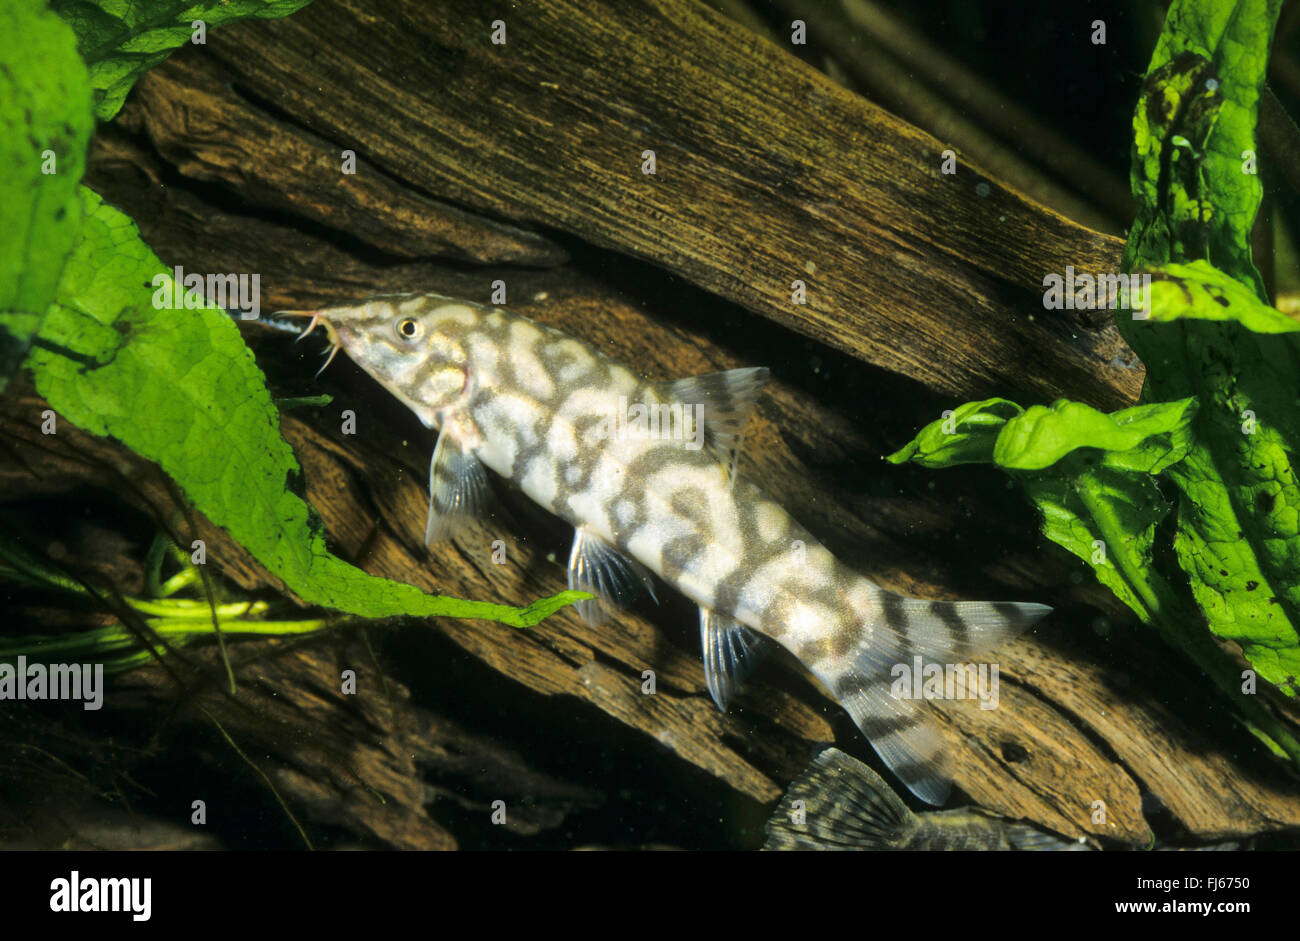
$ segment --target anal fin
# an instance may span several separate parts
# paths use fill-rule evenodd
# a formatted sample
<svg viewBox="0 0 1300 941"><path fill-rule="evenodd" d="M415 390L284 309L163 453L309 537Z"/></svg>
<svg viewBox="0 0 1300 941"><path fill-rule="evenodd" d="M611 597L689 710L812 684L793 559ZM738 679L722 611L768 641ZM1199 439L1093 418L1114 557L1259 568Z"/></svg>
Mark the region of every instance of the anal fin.
<svg viewBox="0 0 1300 941"><path fill-rule="evenodd" d="M721 711L726 712L730 700L761 660L763 653L762 636L732 619L709 609L700 607L700 626L706 684L712 699Z"/></svg>
<svg viewBox="0 0 1300 941"><path fill-rule="evenodd" d="M587 591L597 596L593 599L577 602L576 606L581 617L593 627L602 623L614 609L625 607L644 590L657 602L654 592L652 574L643 565L628 557L582 527L577 527L569 561L568 582L570 590Z"/></svg>
<svg viewBox="0 0 1300 941"><path fill-rule="evenodd" d="M852 676L841 679L835 691L840 701L888 768L919 798L931 804L939 805L945 802L950 792L952 757L947 749L936 721L919 700L893 697L888 683L873 680L866 682Z"/></svg>

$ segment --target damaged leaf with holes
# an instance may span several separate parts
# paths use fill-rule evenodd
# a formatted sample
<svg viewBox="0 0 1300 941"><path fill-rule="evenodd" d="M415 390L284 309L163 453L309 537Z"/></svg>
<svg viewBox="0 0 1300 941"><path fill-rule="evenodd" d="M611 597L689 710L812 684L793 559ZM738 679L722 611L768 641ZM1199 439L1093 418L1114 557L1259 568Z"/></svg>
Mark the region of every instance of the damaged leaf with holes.
<svg viewBox="0 0 1300 941"><path fill-rule="evenodd" d="M1300 451L1300 325L1270 306L1250 254L1249 236L1263 192L1247 158L1254 153L1258 102L1279 7L1278 0L1174 0L1135 109L1132 184L1139 210L1126 246L1123 271L1150 275L1149 303L1116 313L1119 330L1147 368L1139 405L1107 416L1070 401L1024 409L1000 399L960 406L948 420L934 423L890 459L939 468L974 461L1000 466L1017 480L1040 511L1044 535L1079 557L1138 617L1191 657L1235 704L1242 722L1274 752L1300 767L1300 738L1294 725L1268 703L1269 695L1294 699L1300 688L1300 493L1292 458ZM1260 696L1243 679L1243 665L1260 681Z"/></svg>

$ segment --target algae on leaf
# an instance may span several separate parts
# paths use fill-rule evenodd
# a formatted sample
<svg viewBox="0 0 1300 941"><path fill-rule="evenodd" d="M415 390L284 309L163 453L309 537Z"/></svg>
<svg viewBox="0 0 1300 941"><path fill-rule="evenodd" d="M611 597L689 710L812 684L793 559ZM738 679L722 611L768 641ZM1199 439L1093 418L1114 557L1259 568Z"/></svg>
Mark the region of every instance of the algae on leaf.
<svg viewBox="0 0 1300 941"><path fill-rule="evenodd" d="M81 202L77 191L85 166L85 155L93 125L89 85L85 67L77 54L74 34L38 0L17 0L0 7L0 163L6 170L0 178L0 206L4 206L5 224L0 227L0 392L16 370L53 299L65 263L74 246L81 223ZM30 68L32 60L42 62L41 68Z"/></svg>
<svg viewBox="0 0 1300 941"><path fill-rule="evenodd" d="M1135 137L1131 175L1138 210L1125 250L1124 270L1167 262L1203 259L1253 288L1259 299L1266 300L1262 279L1250 259L1249 236L1262 196L1262 185L1250 166L1256 150L1255 132L1260 91L1264 81L1270 44L1280 8L1280 0L1176 0L1171 5L1151 60L1134 121Z"/></svg>
<svg viewBox="0 0 1300 941"><path fill-rule="evenodd" d="M1213 635L1237 643L1259 675L1292 697L1300 690L1300 491L1291 459L1300 446L1300 343L1295 323L1267 305L1262 281L1250 257L1249 235L1263 194L1253 162L1259 92L1267 68L1268 48L1280 4L1275 0L1240 0L1234 3L1174 3L1154 56L1135 117L1133 184L1140 208L1125 251L1126 268L1153 272L1152 315L1148 320L1118 317L1120 333L1148 367L1142 402L1194 395L1203 403L1196 421L1196 441L1182 465L1171 469L1168 478L1181 494L1174 550Z"/></svg>
<svg viewBox="0 0 1300 941"><path fill-rule="evenodd" d="M530 626L585 593L565 592L522 609L424 594L415 587L369 575L327 552L319 521L307 503L287 488L287 481L299 473L299 465L279 429L279 417L260 371L233 321L220 309L160 310L153 308L151 282L166 269L142 241L133 222L85 188L81 193L86 218L82 239L68 263L55 304L42 327L39 347L27 358L39 391L59 414L91 433L113 437L160 465L202 512L223 528L293 592L309 603L366 617L405 615L490 618L513 626Z"/></svg>

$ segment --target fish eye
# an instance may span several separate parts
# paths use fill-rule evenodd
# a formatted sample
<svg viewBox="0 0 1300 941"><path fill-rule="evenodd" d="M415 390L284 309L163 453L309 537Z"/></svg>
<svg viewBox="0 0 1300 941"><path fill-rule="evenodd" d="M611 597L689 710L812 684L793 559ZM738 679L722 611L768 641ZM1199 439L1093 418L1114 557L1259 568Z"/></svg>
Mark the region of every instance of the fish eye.
<svg viewBox="0 0 1300 941"><path fill-rule="evenodd" d="M421 334L423 330L422 324L417 320L413 318L404 318L398 322L396 328L400 337L407 340L412 340L418 338Z"/></svg>

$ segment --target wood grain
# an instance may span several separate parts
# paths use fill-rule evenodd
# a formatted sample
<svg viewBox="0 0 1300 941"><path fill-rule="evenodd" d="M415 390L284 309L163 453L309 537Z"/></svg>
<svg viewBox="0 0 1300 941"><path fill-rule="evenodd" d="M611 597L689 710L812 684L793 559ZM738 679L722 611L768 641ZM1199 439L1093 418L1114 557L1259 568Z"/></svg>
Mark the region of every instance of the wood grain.
<svg viewBox="0 0 1300 941"><path fill-rule="evenodd" d="M288 19L214 33L209 46L242 89L277 106L318 135L364 155L385 173L450 201L517 221L578 233L591 243L646 260L813 339L957 397L1011 393L1043 399L1064 395L1109 408L1131 403L1140 383L1112 326L1093 326L1071 313L1043 310L1042 277L1066 269L1117 272L1121 241L1087 230L1003 187L965 162L954 176L939 172L944 145L833 82L721 14L685 0L529 3L510 13L505 46L491 44L489 23L446 1L409 6L390 0L325 0ZM807 304L791 303L794 280L807 284ZM655 152L657 173L642 174L642 153Z"/></svg>

